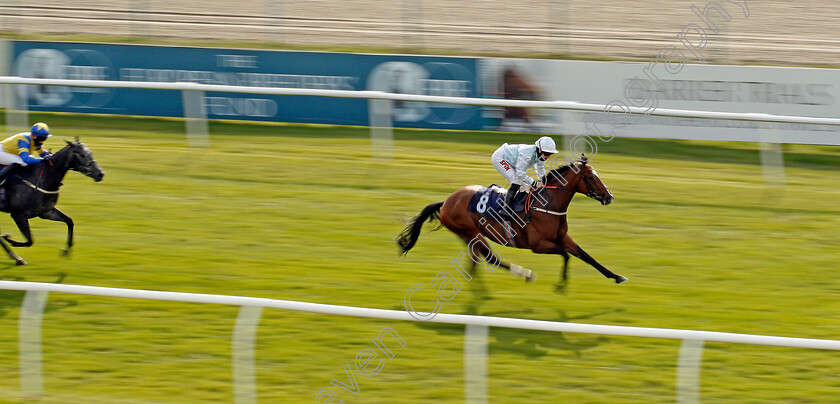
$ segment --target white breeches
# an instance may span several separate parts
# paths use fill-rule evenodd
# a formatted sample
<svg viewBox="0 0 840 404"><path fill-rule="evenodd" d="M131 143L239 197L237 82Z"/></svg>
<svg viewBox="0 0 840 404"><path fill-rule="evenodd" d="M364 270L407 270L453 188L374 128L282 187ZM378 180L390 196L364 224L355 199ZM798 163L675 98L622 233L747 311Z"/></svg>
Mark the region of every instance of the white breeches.
<svg viewBox="0 0 840 404"><path fill-rule="evenodd" d="M9 153L4 150L0 149L0 165L9 165L15 163L25 166L27 165L23 161L19 155Z"/></svg>
<svg viewBox="0 0 840 404"><path fill-rule="evenodd" d="M492 164L500 173L503 176L513 185L514 184L520 185L520 189L527 192L526 188L530 188L530 185L526 185L517 175L516 169L512 163L505 161L503 147L499 147L493 154L491 158Z"/></svg>

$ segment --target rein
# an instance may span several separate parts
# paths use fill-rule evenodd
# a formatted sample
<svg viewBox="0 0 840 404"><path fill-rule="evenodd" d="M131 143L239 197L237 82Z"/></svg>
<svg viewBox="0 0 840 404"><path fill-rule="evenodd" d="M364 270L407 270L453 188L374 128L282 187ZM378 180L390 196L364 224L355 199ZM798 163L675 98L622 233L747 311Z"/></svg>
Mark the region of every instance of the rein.
<svg viewBox="0 0 840 404"><path fill-rule="evenodd" d="M530 207L530 201L533 193L528 193L526 200L526 215L528 212L528 210L532 210L557 216L565 216L568 212L560 212L534 207ZM554 186L545 186L542 188L555 189L562 189L571 190L571 188Z"/></svg>
<svg viewBox="0 0 840 404"><path fill-rule="evenodd" d="M59 190L51 191L46 190L26 180L27 179L20 178L21 181L26 185L40 192L47 194L57 194L60 192Z"/></svg>
<svg viewBox="0 0 840 404"><path fill-rule="evenodd" d="M525 210L526 215L530 210L532 210L557 216L567 216L567 211L560 212L542 208L532 207L530 205L533 192L529 192L526 199ZM592 196L593 191L592 190L593 188L591 183L591 179L584 175L581 176L589 191L588 196ZM561 186L545 186L542 188L564 190L569 190L573 192L577 192L575 189L567 187Z"/></svg>
<svg viewBox="0 0 840 404"><path fill-rule="evenodd" d="M550 210L533 207L531 210L550 214L558 216L562 216L567 215L567 212L558 212Z"/></svg>
<svg viewBox="0 0 840 404"><path fill-rule="evenodd" d="M38 178L38 184L33 184L24 178L18 177L24 184L37 191L47 194L59 194L60 190L49 191L40 187L39 184L45 170L42 165ZM52 167L53 163L52 159L47 160Z"/></svg>

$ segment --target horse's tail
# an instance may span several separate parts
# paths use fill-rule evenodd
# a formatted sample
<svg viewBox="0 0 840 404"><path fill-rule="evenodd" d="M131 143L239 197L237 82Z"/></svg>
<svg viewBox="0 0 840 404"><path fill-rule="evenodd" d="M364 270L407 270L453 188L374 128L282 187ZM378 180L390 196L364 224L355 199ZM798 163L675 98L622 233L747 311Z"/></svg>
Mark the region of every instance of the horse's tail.
<svg viewBox="0 0 840 404"><path fill-rule="evenodd" d="M440 201L428 205L416 216L411 219L408 226L401 232L396 241L400 248L401 255L405 255L416 243L425 220L431 223L435 221L440 221L440 210L444 202ZM443 225L441 224L431 231L439 230Z"/></svg>

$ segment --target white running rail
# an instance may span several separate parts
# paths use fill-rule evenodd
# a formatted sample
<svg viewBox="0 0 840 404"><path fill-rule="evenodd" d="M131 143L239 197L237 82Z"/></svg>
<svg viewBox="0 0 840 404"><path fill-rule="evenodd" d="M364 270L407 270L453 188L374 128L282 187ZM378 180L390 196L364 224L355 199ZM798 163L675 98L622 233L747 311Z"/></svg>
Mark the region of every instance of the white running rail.
<svg viewBox="0 0 840 404"><path fill-rule="evenodd" d="M186 82L148 82L97 80L45 79L8 76L0 76L0 88L4 93L7 116L7 125L28 127L27 106L15 93L11 85L47 85L85 87L153 89L182 91L186 132L190 146L203 147L209 145L209 133L205 108L202 100L205 92L218 92L369 99L369 123L374 157L390 159L393 139L392 130L391 101L405 101L504 107L515 107L620 113L624 112L607 105L583 103L572 101L542 101L398 94L375 91L361 91L217 85ZM740 113L713 111L683 110L659 108L652 111L646 108L626 106L626 110L631 113L675 117L806 124L840 125L840 118L794 116L759 113ZM769 141L762 144L761 161L766 183L784 185L784 167L781 148L778 144L781 140L770 136Z"/></svg>
<svg viewBox="0 0 840 404"><path fill-rule="evenodd" d="M21 387L24 393L35 395L42 394L41 369L41 318L49 292L111 297L241 306L232 338L232 352L234 392L237 404L256 404L256 388L253 351L256 331L262 307L324 314L407 321L418 321L406 311L387 310L250 297L172 292L14 281L0 281L0 289L26 291L20 312L19 329ZM470 388L464 390L468 403L486 403L486 364L488 327L494 327L635 337L679 339L683 341L677 365L677 403L699 403L699 372L704 341L831 350L840 350L840 341L688 330L583 324L494 317L450 314L439 313L428 322L465 325L465 381Z"/></svg>
<svg viewBox="0 0 840 404"><path fill-rule="evenodd" d="M586 111L603 111L608 105L583 103L572 101L541 101L439 96L388 93L379 91L363 91L239 86L178 82L171 83L161 82L144 82L101 80L79 80L27 78L11 76L0 76L0 84L49 85L84 87L119 88L154 89L168 90L239 93L354 98L376 100L392 100L470 105L558 109ZM659 108L652 111L648 108L627 106L631 113L643 114L647 112L651 115L713 119L720 119L788 123L840 125L840 118L812 117L777 115L761 113L740 113L669 109Z"/></svg>

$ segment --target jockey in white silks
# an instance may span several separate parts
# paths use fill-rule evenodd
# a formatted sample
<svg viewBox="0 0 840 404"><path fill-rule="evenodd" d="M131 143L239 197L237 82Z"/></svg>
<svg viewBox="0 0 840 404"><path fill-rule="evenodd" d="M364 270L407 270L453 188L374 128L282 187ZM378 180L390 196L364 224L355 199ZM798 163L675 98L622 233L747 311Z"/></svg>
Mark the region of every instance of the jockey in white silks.
<svg viewBox="0 0 840 404"><path fill-rule="evenodd" d="M512 204L516 196L520 191L527 192L532 188L541 188L545 185L540 180L545 177L545 168L544 163L552 154L557 153L556 145L553 139L547 136L542 136L533 145L523 144L504 144L495 151L492 156L492 164L511 184L505 199L505 204L512 210ZM531 167L535 168L539 180L532 179L526 172ZM504 213L508 209L503 209Z"/></svg>

